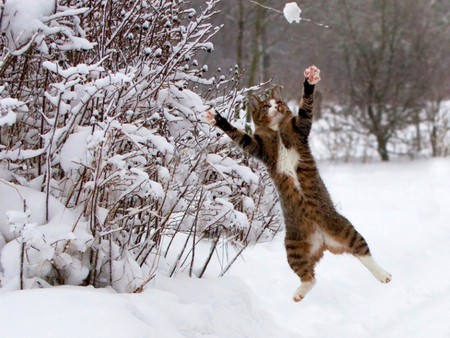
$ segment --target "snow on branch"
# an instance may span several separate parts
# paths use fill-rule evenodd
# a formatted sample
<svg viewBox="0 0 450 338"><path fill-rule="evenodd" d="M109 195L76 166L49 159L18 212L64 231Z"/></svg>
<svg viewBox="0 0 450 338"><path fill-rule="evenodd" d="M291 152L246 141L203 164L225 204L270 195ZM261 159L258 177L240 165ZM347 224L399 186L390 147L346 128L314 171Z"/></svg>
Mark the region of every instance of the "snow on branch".
<svg viewBox="0 0 450 338"><path fill-rule="evenodd" d="M7 196L12 184L27 200L27 209L19 208L19 200L0 207L0 213L7 222L0 221L0 253L3 269L0 273L0 283L13 289L64 284L87 284L99 287L109 285L121 292L140 290L157 274L204 276L220 244L237 249L234 257L224 257L221 266L227 266L251 243L269 239L279 230L280 214L273 196L273 187L262 183L260 177L265 175L258 163L247 159L238 149L231 149L226 137L211 129L201 118L208 107L240 113L248 89L238 88L239 70L232 68L227 72L211 74L207 66L196 61L198 53L214 53L212 38L220 29L210 22L219 0L209 1L198 10L187 1L113 1L93 0L80 3L68 0L54 1L9 0L1 20L7 43L0 50L0 76L3 82L0 88L0 173L10 185L0 185L0 196ZM202 257L196 247L205 245L212 247ZM242 115L234 123L246 123Z"/></svg>

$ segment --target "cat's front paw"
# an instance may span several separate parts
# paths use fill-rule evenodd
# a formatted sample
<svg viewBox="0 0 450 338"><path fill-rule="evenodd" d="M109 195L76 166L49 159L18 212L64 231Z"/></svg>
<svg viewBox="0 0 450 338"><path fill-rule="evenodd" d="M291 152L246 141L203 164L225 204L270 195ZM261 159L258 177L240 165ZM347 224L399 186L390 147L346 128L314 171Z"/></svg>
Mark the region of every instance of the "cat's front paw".
<svg viewBox="0 0 450 338"><path fill-rule="evenodd" d="M211 125L215 125L216 124L216 120L215 118L217 114L212 107L211 109L206 112L204 118L207 123Z"/></svg>
<svg viewBox="0 0 450 338"><path fill-rule="evenodd" d="M321 80L320 75L320 69L319 69L315 66L313 65L304 70L304 75L310 85L314 85L320 81Z"/></svg>

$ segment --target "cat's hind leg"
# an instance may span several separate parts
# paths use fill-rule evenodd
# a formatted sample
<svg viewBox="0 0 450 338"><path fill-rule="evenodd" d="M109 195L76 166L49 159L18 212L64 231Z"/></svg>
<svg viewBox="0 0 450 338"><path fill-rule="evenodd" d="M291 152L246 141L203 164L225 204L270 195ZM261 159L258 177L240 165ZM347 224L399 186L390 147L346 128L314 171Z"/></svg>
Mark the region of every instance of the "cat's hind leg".
<svg viewBox="0 0 450 338"><path fill-rule="evenodd" d="M297 302L301 301L314 286L316 282L315 277L315 272L314 272L317 259L313 259L310 253L311 245L302 241L286 240L286 246L288 262L291 268L298 276L300 278L301 284L296 290L293 296L293 300Z"/></svg>
<svg viewBox="0 0 450 338"><path fill-rule="evenodd" d="M316 283L316 281L314 277L311 279L305 280L301 278L301 285L298 287L293 296L293 300L296 302L300 302L306 295L312 289Z"/></svg>
<svg viewBox="0 0 450 338"><path fill-rule="evenodd" d="M328 248L331 252L338 253L346 252L351 254L360 260L360 261L372 274L376 279L383 283L388 283L392 280L392 276L379 265L372 256L368 245L366 241L363 237L344 216L339 215L339 219L335 224L333 234L332 236L325 236L325 241Z"/></svg>
<svg viewBox="0 0 450 338"><path fill-rule="evenodd" d="M370 254L369 255L361 256L356 256L367 269L371 272L374 277L382 283L388 283L392 280L392 276L379 265Z"/></svg>

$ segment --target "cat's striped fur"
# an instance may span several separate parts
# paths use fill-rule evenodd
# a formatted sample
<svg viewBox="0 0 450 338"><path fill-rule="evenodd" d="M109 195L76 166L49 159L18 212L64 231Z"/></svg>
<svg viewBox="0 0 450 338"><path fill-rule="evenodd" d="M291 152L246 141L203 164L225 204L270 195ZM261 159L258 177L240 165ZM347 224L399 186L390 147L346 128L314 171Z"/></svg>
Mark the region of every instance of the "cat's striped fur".
<svg viewBox="0 0 450 338"><path fill-rule="evenodd" d="M249 154L261 160L266 166L274 183L277 188L284 216L286 232L285 241L288 262L293 271L300 277L301 284L294 294L294 300L300 302L315 284L315 266L326 249L336 254L349 253L358 258L380 282L386 283L391 280L391 275L382 269L373 259L366 241L356 230L348 220L336 211L329 194L320 176L308 143L312 122L313 99L315 84L320 78L318 69L312 66L305 71L304 92L298 115L294 116L285 103L275 95L264 101L255 96L249 97L249 104L255 126L255 133L251 136L229 124L227 120L218 114L210 112L207 116L210 122L224 131L229 137Z"/></svg>

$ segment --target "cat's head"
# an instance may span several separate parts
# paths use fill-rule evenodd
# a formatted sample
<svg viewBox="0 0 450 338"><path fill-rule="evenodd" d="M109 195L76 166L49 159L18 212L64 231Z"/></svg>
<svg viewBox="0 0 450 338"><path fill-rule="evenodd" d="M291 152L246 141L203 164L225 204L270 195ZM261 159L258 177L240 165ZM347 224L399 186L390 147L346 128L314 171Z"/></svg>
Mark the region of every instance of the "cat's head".
<svg viewBox="0 0 450 338"><path fill-rule="evenodd" d="M273 130L278 130L280 123L292 114L285 102L281 100L278 88L274 88L270 93L267 98L262 99L254 95L251 95L248 100L249 105L252 115L253 121L256 127L267 127Z"/></svg>

